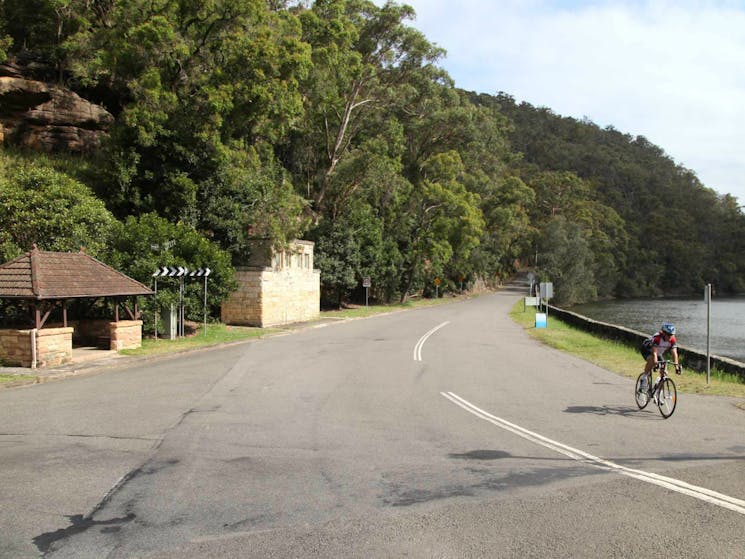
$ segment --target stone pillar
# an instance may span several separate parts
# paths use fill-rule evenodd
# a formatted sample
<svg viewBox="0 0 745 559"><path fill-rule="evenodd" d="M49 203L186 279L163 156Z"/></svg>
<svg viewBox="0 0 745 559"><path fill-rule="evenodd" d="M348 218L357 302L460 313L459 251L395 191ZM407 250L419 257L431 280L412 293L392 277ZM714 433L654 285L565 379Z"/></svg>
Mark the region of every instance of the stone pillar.
<svg viewBox="0 0 745 559"><path fill-rule="evenodd" d="M141 347L142 343L142 326L143 322L140 320L121 321L109 323L110 349L118 351L124 349L135 349Z"/></svg>

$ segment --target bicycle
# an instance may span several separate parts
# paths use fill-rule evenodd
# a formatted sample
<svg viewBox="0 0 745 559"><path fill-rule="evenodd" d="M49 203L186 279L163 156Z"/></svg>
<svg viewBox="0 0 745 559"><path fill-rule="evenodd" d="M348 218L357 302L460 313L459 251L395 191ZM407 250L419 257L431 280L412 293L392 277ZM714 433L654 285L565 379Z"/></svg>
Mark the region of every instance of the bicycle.
<svg viewBox="0 0 745 559"><path fill-rule="evenodd" d="M667 374L666 367L674 362L667 360L659 360L652 371L659 371L660 377L652 386L651 379L652 375L650 371L646 390L642 390L642 381L647 373L641 373L637 379L635 386L635 398L639 409L644 409L650 400L654 400L663 418L667 419L674 413L677 402L677 392L675 383Z"/></svg>

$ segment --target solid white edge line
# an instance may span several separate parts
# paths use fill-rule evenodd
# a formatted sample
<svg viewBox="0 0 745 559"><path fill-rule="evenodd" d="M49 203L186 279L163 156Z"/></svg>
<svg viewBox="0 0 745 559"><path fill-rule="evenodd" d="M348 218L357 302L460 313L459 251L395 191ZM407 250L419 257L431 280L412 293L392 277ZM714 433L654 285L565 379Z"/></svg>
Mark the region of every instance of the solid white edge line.
<svg viewBox="0 0 745 559"><path fill-rule="evenodd" d="M553 440L497 417L483 410L452 392L441 392L442 396L474 415L480 418L530 441L565 455L575 460L606 470L615 471L623 475L660 486L728 509L745 515L745 501L679 480L653 473L625 467Z"/></svg>
<svg viewBox="0 0 745 559"><path fill-rule="evenodd" d="M424 344L428 338L438 330L443 327L450 323L446 321L431 329L420 338L416 344L414 348L414 352L413 359L416 361L422 361L421 351Z"/></svg>

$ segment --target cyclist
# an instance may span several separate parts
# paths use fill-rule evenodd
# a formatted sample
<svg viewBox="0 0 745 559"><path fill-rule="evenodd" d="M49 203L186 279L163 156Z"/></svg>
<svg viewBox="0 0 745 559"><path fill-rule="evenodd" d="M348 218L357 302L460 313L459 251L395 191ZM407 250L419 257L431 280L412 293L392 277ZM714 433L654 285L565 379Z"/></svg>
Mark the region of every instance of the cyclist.
<svg viewBox="0 0 745 559"><path fill-rule="evenodd" d="M668 322L663 322L659 331L655 334L643 342L640 350L646 362L644 370L645 375L642 379L641 390L646 392L650 378L650 373L660 359L661 360L665 352L669 350L672 355L677 375L681 373L681 367L679 363L675 334L676 330L675 326Z"/></svg>

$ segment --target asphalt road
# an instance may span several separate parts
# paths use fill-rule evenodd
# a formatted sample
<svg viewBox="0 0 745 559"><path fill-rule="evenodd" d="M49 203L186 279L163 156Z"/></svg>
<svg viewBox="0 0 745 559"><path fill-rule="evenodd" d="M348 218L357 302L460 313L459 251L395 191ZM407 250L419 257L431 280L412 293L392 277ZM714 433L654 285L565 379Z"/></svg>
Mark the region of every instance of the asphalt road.
<svg viewBox="0 0 745 559"><path fill-rule="evenodd" d="M52 383L0 392L0 557L102 558L469 557L625 557L745 558L745 412L731 399L680 394L676 413L667 421L651 406L640 412L633 401L633 382L535 342L506 315L522 292L507 290L459 303L374 317Z"/></svg>

